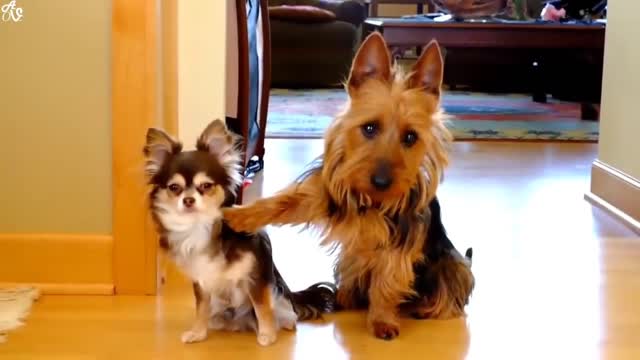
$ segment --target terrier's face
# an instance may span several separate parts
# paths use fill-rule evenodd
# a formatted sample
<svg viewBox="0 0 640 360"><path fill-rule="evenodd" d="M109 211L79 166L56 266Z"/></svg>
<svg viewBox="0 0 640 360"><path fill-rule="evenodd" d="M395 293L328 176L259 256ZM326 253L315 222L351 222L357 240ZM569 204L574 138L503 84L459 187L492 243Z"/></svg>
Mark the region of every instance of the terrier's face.
<svg viewBox="0 0 640 360"><path fill-rule="evenodd" d="M332 154L328 160L335 179L354 192L376 203L395 200L408 193L415 184L419 171L426 170L432 181L439 181L439 170L447 161L443 146L448 134L442 123L439 104L443 72L443 61L438 44L434 41L429 43L409 74L405 75L391 64L390 56L383 38L377 33L373 33L364 42L355 57L347 84L349 103L345 111L337 120L328 132L326 153Z"/></svg>
<svg viewBox="0 0 640 360"><path fill-rule="evenodd" d="M239 154L235 148L235 138L227 129L223 121L215 120L201 134L195 151L182 151L182 146L161 130L157 129L150 129L147 134L147 143L144 149L147 161L146 170L153 188L150 194L152 209L164 228L170 231L185 231L198 223L211 224L221 217L220 207L231 204L240 181L238 168Z"/></svg>

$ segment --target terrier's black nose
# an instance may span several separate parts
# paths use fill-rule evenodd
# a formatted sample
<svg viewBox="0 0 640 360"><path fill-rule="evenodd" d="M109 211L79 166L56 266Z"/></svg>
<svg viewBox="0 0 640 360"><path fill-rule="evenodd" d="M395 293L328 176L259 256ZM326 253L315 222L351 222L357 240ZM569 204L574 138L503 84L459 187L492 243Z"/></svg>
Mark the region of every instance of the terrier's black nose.
<svg viewBox="0 0 640 360"><path fill-rule="evenodd" d="M183 200L183 205L184 203L185 207L190 208L195 204L195 198L191 197L185 197Z"/></svg>
<svg viewBox="0 0 640 360"><path fill-rule="evenodd" d="M391 185L392 181L391 177L385 175L375 174L371 176L371 182L374 187L379 190L384 190L388 189Z"/></svg>
<svg viewBox="0 0 640 360"><path fill-rule="evenodd" d="M379 163L376 168L370 179L371 184L378 190L382 191L386 190L392 185L393 179L391 173L391 169L389 165L385 162L383 163Z"/></svg>

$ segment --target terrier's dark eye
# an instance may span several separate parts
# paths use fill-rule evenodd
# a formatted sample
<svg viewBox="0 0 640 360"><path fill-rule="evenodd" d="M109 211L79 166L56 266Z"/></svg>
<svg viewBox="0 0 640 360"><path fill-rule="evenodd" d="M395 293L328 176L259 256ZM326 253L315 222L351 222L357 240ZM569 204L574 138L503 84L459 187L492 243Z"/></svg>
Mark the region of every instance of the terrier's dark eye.
<svg viewBox="0 0 640 360"><path fill-rule="evenodd" d="M378 131L378 124L374 122L369 122L361 126L361 130L363 134L365 137L370 139L374 137Z"/></svg>
<svg viewBox="0 0 640 360"><path fill-rule="evenodd" d="M407 131L404 136L402 141L403 143L406 147L410 147L414 145L416 142L418 138L417 134L415 131L409 130L411 131Z"/></svg>
<svg viewBox="0 0 640 360"><path fill-rule="evenodd" d="M213 184L208 182L201 184L200 187L201 191L206 191L210 190L213 186Z"/></svg>
<svg viewBox="0 0 640 360"><path fill-rule="evenodd" d="M178 184L170 184L168 187L171 192L177 195L181 193L182 189Z"/></svg>

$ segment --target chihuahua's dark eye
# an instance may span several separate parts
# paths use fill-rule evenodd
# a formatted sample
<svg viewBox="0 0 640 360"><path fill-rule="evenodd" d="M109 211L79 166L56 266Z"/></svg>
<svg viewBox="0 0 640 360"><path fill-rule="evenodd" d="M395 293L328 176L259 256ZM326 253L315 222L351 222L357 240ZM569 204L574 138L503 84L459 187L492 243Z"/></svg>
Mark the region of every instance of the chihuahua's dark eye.
<svg viewBox="0 0 640 360"><path fill-rule="evenodd" d="M403 144L407 147L409 147L413 146L416 142L418 138L417 133L414 131L410 130L405 133L404 136L402 140Z"/></svg>
<svg viewBox="0 0 640 360"><path fill-rule="evenodd" d="M375 122L368 122L370 123L366 123L361 126L361 130L364 136L369 139L374 138L378 131L378 124Z"/></svg>
<svg viewBox="0 0 640 360"><path fill-rule="evenodd" d="M204 191L208 191L213 187L213 183L205 182L200 185L200 190L204 192Z"/></svg>
<svg viewBox="0 0 640 360"><path fill-rule="evenodd" d="M176 194L176 195L181 193L182 189L178 184L170 184L168 187L168 188L172 193Z"/></svg>

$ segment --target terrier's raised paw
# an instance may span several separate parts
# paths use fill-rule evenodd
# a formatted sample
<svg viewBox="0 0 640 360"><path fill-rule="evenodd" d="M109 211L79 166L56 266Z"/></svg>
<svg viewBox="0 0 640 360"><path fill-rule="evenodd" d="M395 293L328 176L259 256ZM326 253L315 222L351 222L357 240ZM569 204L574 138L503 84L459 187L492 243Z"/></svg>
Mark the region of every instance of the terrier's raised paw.
<svg viewBox="0 0 640 360"><path fill-rule="evenodd" d="M233 208L225 208L222 212L225 220L230 227L237 231L245 231L249 232L253 230L252 228L251 219L246 217L243 213L244 209L237 207Z"/></svg>

